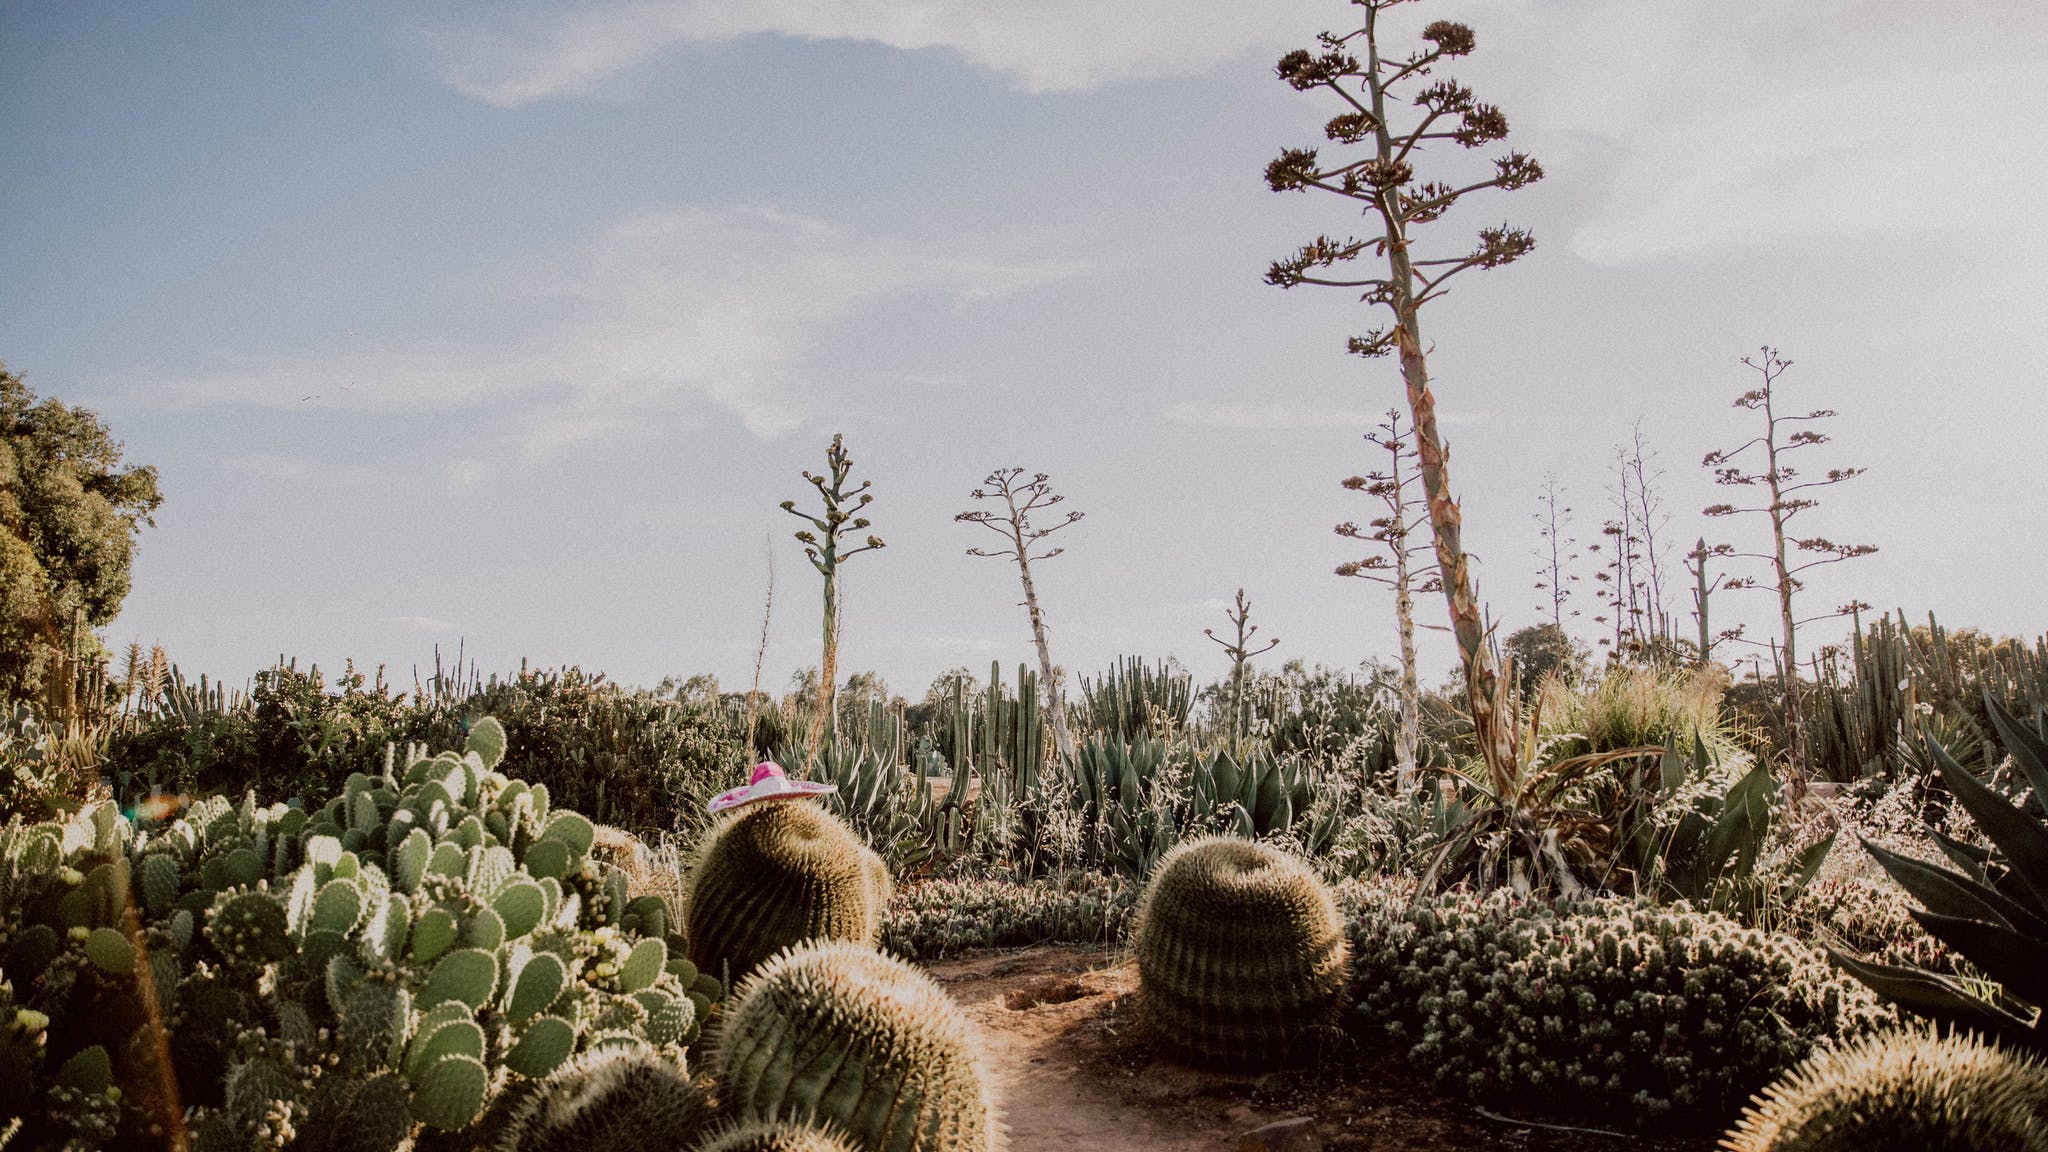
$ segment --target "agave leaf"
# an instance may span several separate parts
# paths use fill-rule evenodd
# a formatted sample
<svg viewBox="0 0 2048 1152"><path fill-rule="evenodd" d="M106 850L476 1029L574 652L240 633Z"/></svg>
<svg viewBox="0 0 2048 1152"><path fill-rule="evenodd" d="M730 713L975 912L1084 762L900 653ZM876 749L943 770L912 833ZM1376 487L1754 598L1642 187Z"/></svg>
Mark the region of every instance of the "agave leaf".
<svg viewBox="0 0 2048 1152"><path fill-rule="evenodd" d="M1771 803L1776 786L1767 766L1760 764L1731 786L1724 799L1722 813L1707 837L1705 849L1705 865L1708 875L1717 875L1724 870L1731 856L1736 859L1738 872L1751 873L1769 830Z"/></svg>
<svg viewBox="0 0 2048 1152"><path fill-rule="evenodd" d="M1795 891L1806 887L1812 881L1839 836L1839 828L1819 842L1809 847L1797 857L1793 873L1792 885Z"/></svg>
<svg viewBox="0 0 2048 1152"><path fill-rule="evenodd" d="M1938 742L1929 737L1928 744L1943 778L1986 835L1999 848L2014 871L2032 892L2036 904L2048 909L2048 830L2031 816L2013 805L1956 762Z"/></svg>
<svg viewBox="0 0 2048 1152"><path fill-rule="evenodd" d="M2048 805L2048 741L2029 729L1991 697L1988 688L1985 693L1987 709L2001 742L2011 756L2015 765L2027 779L2037 798Z"/></svg>
<svg viewBox="0 0 2048 1152"><path fill-rule="evenodd" d="M2010 1035L2030 1029L2032 1021L1981 998L1950 978L1917 969L1871 963L1855 958L1824 944L1831 961L1884 998L1909 1011L1942 1022L1974 1025L1994 1033Z"/></svg>
<svg viewBox="0 0 2048 1152"><path fill-rule="evenodd" d="M1929 826L1926 830L1948 858L1955 862L1961 870L1979 882L1989 883L1985 868L1992 858L1991 850L1954 839Z"/></svg>
<svg viewBox="0 0 2048 1152"><path fill-rule="evenodd" d="M2001 925L1913 909L1911 915L1929 933L1955 949L1988 976L2004 985L2009 993L2031 1004L2048 1006L2048 965L2042 962L2048 955L2048 945Z"/></svg>
<svg viewBox="0 0 2048 1152"><path fill-rule="evenodd" d="M2048 923L2021 905L2008 899L1989 887L1959 873L1891 852L1863 838L1863 847L1893 879L1919 900L1930 912L1943 917L1972 919L1993 923L2008 929L2021 929L2048 939Z"/></svg>

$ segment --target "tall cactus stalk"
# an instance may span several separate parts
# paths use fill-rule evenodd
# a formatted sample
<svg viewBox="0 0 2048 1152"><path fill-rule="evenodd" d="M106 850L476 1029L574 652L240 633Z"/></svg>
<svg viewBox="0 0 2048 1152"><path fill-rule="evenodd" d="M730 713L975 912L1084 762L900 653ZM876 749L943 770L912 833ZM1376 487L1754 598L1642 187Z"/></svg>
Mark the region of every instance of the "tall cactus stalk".
<svg viewBox="0 0 2048 1152"><path fill-rule="evenodd" d="M870 521L858 513L872 501L871 480L850 489L845 487L853 462L843 447L843 434L835 434L827 453L828 467L825 475L815 475L806 470L803 475L820 493L824 508L822 517L797 510L794 500L782 502L781 509L807 521L815 528L796 531L795 538L805 545L805 554L823 578L822 646L818 708L810 730L810 748L815 752L827 737L838 736L836 705L836 661L838 642L839 567L854 555L886 546L881 537L869 534L861 546L843 550L842 538L846 533L869 528Z"/></svg>
<svg viewBox="0 0 2048 1152"><path fill-rule="evenodd" d="M1051 492L1046 473L1036 473L1029 481L1019 483L1023 468L1009 468L992 471L970 496L976 500L1001 498L1006 509L1001 512L970 510L955 515L956 522L977 523L1001 535L1009 546L996 550L969 548L968 555L989 558L1012 557L1017 563L1047 703L1060 756L1071 765L1077 753L1066 719L1063 691L1050 656L1045 619L1032 576L1031 561L1054 558L1065 550L1057 546L1034 555L1031 549L1045 537L1084 518L1083 512L1068 510L1058 522L1041 528L1031 524L1031 513L1062 502L1065 496Z"/></svg>
<svg viewBox="0 0 2048 1152"><path fill-rule="evenodd" d="M1284 288L1306 283L1364 290L1363 300L1387 308L1393 325L1350 340L1349 351L1369 358L1397 352L1409 407L1436 555L1453 634L1459 649L1472 721L1483 759L1495 777L1515 764L1514 718L1497 714L1499 679L1462 537L1461 512L1453 492L1419 318L1420 307L1444 294L1448 279L1470 268L1493 268L1512 262L1535 247L1530 232L1505 225L1479 229L1476 246L1461 255L1416 259L1411 229L1437 219L1468 194L1493 188L1512 191L1543 176L1537 161L1517 151L1494 159L1492 177L1461 185L1435 181L1416 182L1411 157L1429 141L1450 141L1468 149L1506 138L1507 120L1497 107L1477 102L1471 89L1447 79L1408 89L1442 62L1470 54L1476 43L1470 27L1447 21L1432 22L1421 33L1426 45L1401 58L1382 55L1378 19L1402 0L1355 0L1365 10L1365 26L1346 34L1322 33L1320 53L1298 49L1279 60L1276 74L1297 91L1328 89L1345 107L1324 129L1333 143L1360 148L1358 157L1324 162L1315 148L1285 150L1266 170L1273 191L1318 189L1361 203L1382 230L1376 238L1341 240L1320 236L1268 270L1267 282ZM1369 253L1385 261L1385 275L1348 279L1330 270ZM1421 110L1403 130L1390 123L1390 106L1398 102Z"/></svg>

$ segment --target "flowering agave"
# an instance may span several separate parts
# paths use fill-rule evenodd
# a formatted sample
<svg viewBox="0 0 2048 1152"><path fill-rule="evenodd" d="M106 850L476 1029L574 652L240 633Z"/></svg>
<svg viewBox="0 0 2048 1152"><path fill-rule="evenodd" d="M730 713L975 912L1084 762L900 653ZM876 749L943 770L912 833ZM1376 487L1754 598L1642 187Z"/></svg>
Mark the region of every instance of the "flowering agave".
<svg viewBox="0 0 2048 1152"><path fill-rule="evenodd" d="M1926 931L1956 951L1998 985L1987 990L1948 976L1916 969L1871 963L1830 948L1833 961L1871 988L1906 1009L1942 1023L1978 1029L2036 1049L2048 1049L2048 907L2048 826L2033 812L2048 796L2048 739L2015 718L1986 693L1988 713L2017 770L2032 791L2034 803L2011 801L1978 779L1931 737L1928 750L1943 781L1995 847L1984 850L1935 834L1937 842L1960 870L1943 868L1891 852L1866 840L1863 846L1895 880L1925 906L1910 913Z"/></svg>

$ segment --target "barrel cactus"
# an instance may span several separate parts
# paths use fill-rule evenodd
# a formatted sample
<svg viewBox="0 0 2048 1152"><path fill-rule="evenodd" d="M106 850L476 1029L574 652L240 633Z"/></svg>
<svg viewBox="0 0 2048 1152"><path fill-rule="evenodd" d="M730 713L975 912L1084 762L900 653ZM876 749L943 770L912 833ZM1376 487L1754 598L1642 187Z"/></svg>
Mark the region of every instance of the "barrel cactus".
<svg viewBox="0 0 2048 1152"><path fill-rule="evenodd" d="M1219 835L1185 842L1164 855L1142 897L1135 933L1140 1016L1162 1042L1197 1062L1235 1068L1268 1068L1298 1060L1337 1025L1348 980L1348 944L1331 891L1301 862L1265 845Z"/></svg>
<svg viewBox="0 0 2048 1152"><path fill-rule="evenodd" d="M525 1094L510 1114L495 1145L500 1152L628 1152L681 1148L707 1112L705 1103L680 1062L639 1044L597 1048L571 1061Z"/></svg>
<svg viewBox="0 0 2048 1152"><path fill-rule="evenodd" d="M856 1147L827 1131L805 1125L757 1122L727 1126L696 1147L696 1152L857 1152Z"/></svg>
<svg viewBox="0 0 2048 1152"><path fill-rule="evenodd" d="M726 1017L717 1056L722 1101L740 1120L800 1122L835 1126L866 1152L907 1152L942 1149L952 1152L988 1152L998 1140L988 1082L964 1016L939 986L915 967L851 942L815 942L773 957L741 988Z"/></svg>
<svg viewBox="0 0 2048 1152"><path fill-rule="evenodd" d="M875 945L890 895L886 867L842 822L813 803L783 800L752 804L714 826L699 849L687 882L685 924L690 959L704 972L718 974L724 969L735 982L783 949L811 940L832 940Z"/></svg>
<svg viewBox="0 0 2048 1152"><path fill-rule="evenodd" d="M2048 1067L2030 1056L1997 1047L1969 1034L1942 1035L1923 1027L1874 1034L1844 1046L1820 1051L1755 1097L1739 1123L1720 1143L1729 1152L2048 1152Z"/></svg>

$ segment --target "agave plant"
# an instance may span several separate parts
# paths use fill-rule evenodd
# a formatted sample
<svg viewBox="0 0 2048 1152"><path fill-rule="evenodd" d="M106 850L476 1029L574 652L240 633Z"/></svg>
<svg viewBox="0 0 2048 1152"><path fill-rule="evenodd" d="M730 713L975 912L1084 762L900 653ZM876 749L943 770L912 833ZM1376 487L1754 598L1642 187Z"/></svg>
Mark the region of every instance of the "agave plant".
<svg viewBox="0 0 2048 1152"><path fill-rule="evenodd" d="M1985 850L1933 833L1957 869L1944 868L1892 852L1865 840L1864 847L1892 878L1924 906L1911 914L1925 930L1964 957L1992 983L1980 984L1921 970L1868 962L1829 948L1835 963L1901 1007L1944 1024L1976 1029L2036 1049L2048 1049L2048 827L2036 812L2048 794L2048 739L2010 714L1986 693L1989 715L2019 774L2032 792L2034 802L2010 800L1966 770L1938 741L1928 738L1929 753L1943 782L1994 846Z"/></svg>

